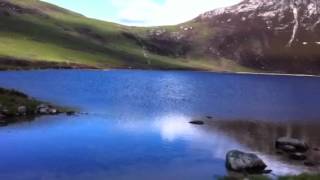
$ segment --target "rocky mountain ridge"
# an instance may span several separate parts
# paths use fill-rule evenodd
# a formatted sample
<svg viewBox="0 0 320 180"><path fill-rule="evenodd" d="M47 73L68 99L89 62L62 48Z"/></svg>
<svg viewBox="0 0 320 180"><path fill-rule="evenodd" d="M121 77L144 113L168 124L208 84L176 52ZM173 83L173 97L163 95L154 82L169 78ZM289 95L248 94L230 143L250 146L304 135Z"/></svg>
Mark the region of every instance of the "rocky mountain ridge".
<svg viewBox="0 0 320 180"><path fill-rule="evenodd" d="M265 22L265 28L270 30L277 31L284 31L282 30L292 31L292 34L288 42L288 46L292 46L292 43L296 40L298 31L309 31L314 32L320 23L319 14L320 16L320 1L316 0L283 0L279 1L259 0L247 0L235 6L224 8L219 9L204 13L200 17L200 19L204 20L213 18L218 16L237 15L241 16L241 21L248 21L258 19ZM320 44L320 42L313 39L309 39L310 43ZM233 20L230 18L225 21L230 23ZM303 42L304 46L309 42Z"/></svg>
<svg viewBox="0 0 320 180"><path fill-rule="evenodd" d="M303 73L312 74L320 72L320 0L281 0L277 1L263 0L245 0L236 5L207 12L199 16L193 20L178 26L174 32L161 27L151 31L148 39L154 47L148 48L152 51L162 52L165 48L161 49L161 43L174 44L180 48L176 54L187 58L194 57L212 59L229 59L244 66L266 71L292 73ZM200 37L205 35L205 39ZM171 47L169 51L173 51Z"/></svg>

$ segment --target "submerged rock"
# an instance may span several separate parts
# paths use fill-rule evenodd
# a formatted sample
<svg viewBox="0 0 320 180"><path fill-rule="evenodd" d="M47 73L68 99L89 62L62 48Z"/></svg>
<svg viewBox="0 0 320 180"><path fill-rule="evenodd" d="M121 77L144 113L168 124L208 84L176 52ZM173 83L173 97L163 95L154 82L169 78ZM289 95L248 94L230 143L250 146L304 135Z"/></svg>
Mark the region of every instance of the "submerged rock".
<svg viewBox="0 0 320 180"><path fill-rule="evenodd" d="M233 151L229 151L226 156L226 166L228 170L239 172L258 173L263 173L267 166L263 161L263 160L259 158L256 154L251 153L247 153L236 150L231 150Z"/></svg>
<svg viewBox="0 0 320 180"><path fill-rule="evenodd" d="M304 164L305 166L312 167L316 166L320 163L317 162L311 161L305 161Z"/></svg>
<svg viewBox="0 0 320 180"><path fill-rule="evenodd" d="M289 158L295 160L306 160L306 158L307 158L305 154L297 152L295 153L293 153L289 155Z"/></svg>
<svg viewBox="0 0 320 180"><path fill-rule="evenodd" d="M268 174L272 173L272 170L268 169L267 170L263 170L262 173L264 174Z"/></svg>
<svg viewBox="0 0 320 180"><path fill-rule="evenodd" d="M309 147L308 146L304 141L297 139L286 137L282 137L278 139L277 139L275 143L275 147L278 149L284 150L285 151L300 152L304 152L308 151Z"/></svg>
<svg viewBox="0 0 320 180"><path fill-rule="evenodd" d="M283 145L285 146L281 146L278 148L288 153L295 152L298 150L293 146L291 145Z"/></svg>
<svg viewBox="0 0 320 180"><path fill-rule="evenodd" d="M76 112L74 111L68 111L65 113L69 116L72 116L76 114Z"/></svg>
<svg viewBox="0 0 320 180"><path fill-rule="evenodd" d="M204 121L199 120L196 120L188 122L191 124L200 125L204 125Z"/></svg>

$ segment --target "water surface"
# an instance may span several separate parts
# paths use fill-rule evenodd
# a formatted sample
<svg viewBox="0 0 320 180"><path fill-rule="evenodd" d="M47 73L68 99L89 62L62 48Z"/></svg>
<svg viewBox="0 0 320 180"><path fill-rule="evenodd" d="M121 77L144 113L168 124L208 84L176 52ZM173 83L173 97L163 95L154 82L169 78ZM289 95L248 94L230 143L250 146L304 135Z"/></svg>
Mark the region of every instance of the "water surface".
<svg viewBox="0 0 320 180"><path fill-rule="evenodd" d="M61 105L75 107L88 114L71 117L63 116L42 117L30 122L14 124L0 129L0 179L28 180L45 179L79 180L84 179L110 179L114 180L129 179L145 180L154 179L213 179L228 173L224 167L225 154L228 150L237 149L255 152L261 155L275 174L297 173L316 170L305 167L300 163L290 161L277 155L272 147L275 138L285 135L304 139L314 146L318 146L320 141L318 119L320 119L320 78L308 77L221 74L201 72L128 71L124 70L107 71L67 70L47 70L39 71L0 72L0 86L20 90L34 97ZM208 121L205 126L194 126L189 124L189 120L201 118L212 115L215 119ZM316 160L320 155L315 152L310 155Z"/></svg>

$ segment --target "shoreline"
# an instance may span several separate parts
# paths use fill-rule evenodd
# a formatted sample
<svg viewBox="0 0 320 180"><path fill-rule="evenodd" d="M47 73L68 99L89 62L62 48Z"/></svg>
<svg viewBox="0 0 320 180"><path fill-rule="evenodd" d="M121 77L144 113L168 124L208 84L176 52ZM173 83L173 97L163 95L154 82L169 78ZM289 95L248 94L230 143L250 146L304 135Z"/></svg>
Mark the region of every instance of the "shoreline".
<svg viewBox="0 0 320 180"><path fill-rule="evenodd" d="M320 77L320 74L296 73L279 72L275 72L269 71L271 72L255 70L249 71L230 71L226 70L216 71L209 68L203 68L183 67L175 68L149 67L151 68L145 67L132 67L128 66L108 68L85 64L70 63L66 62L44 61L26 60L7 57L0 57L0 72L7 71L25 71L48 70L95 70L99 71L99 70L103 71L120 70L133 70L156 71L186 71L201 72L205 72L221 74L227 74L250 75L255 75L278 76L282 76L305 77Z"/></svg>
<svg viewBox="0 0 320 180"><path fill-rule="evenodd" d="M277 76L298 77L307 77L320 78L320 74L299 74L287 73L265 72L253 72L241 71L237 72L227 71L215 71L200 69L193 69L183 68L179 69L163 68L100 68L87 66L62 66L58 67L54 67L34 68L27 68L5 69L0 69L0 72L10 72L31 71L35 71L56 70L78 70L99 71L112 71L116 70L131 71L129 70L136 71L164 71L162 72L169 71L167 72L174 71L182 71L210 73L232 75L249 75L270 76Z"/></svg>

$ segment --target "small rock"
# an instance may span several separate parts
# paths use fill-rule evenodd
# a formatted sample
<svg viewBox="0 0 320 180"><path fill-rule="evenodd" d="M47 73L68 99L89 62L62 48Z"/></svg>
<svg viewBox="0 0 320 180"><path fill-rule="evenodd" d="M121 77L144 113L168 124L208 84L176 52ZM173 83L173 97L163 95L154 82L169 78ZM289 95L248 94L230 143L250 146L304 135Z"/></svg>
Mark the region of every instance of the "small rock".
<svg viewBox="0 0 320 180"><path fill-rule="evenodd" d="M289 155L289 158L295 160L306 160L306 158L307 158L305 154L297 152L295 153L293 153Z"/></svg>
<svg viewBox="0 0 320 180"><path fill-rule="evenodd" d="M286 145L278 147L280 149L284 151L285 152L290 153L298 151L297 150L294 146L290 145Z"/></svg>
<svg viewBox="0 0 320 180"><path fill-rule="evenodd" d="M18 116L19 115L26 115L27 113L27 107L25 106L19 106L17 109Z"/></svg>
<svg viewBox="0 0 320 180"><path fill-rule="evenodd" d="M41 104L39 105L38 105L36 109L37 109L37 113L44 115L49 114L49 109L51 108L47 105L45 104Z"/></svg>
<svg viewBox="0 0 320 180"><path fill-rule="evenodd" d="M52 109L49 109L49 113L53 115L54 115L58 114L58 110L54 108L50 108Z"/></svg>
<svg viewBox="0 0 320 180"><path fill-rule="evenodd" d="M199 120L193 120L195 121L190 121L189 123L197 125L204 125L204 122Z"/></svg>
<svg viewBox="0 0 320 180"><path fill-rule="evenodd" d="M207 119L213 119L213 117L211 116L206 116Z"/></svg>
<svg viewBox="0 0 320 180"><path fill-rule="evenodd" d="M282 137L278 139L277 139L275 143L275 145L277 149L281 149L281 148L285 147L289 148L287 147L292 146L297 150L294 151L299 152L306 152L309 148L308 146L304 141L297 139L286 137Z"/></svg>
<svg viewBox="0 0 320 180"><path fill-rule="evenodd" d="M265 169L267 166L263 161L263 160L259 158L256 154L242 152L237 150L231 150L233 151L229 151L226 156L226 166L228 170L239 172L258 173L263 173Z"/></svg>
<svg viewBox="0 0 320 180"><path fill-rule="evenodd" d="M49 108L43 108L45 107L38 109L38 113L39 113L43 115L49 114Z"/></svg>
<svg viewBox="0 0 320 180"><path fill-rule="evenodd" d="M68 111L65 113L69 116L72 116L76 114L76 112L74 111Z"/></svg>
<svg viewBox="0 0 320 180"><path fill-rule="evenodd" d="M264 174L268 174L272 173L272 170L263 170L262 173Z"/></svg>
<svg viewBox="0 0 320 180"><path fill-rule="evenodd" d="M37 108L38 110L42 108L49 108L49 105L43 104L41 104L37 106Z"/></svg>
<svg viewBox="0 0 320 180"><path fill-rule="evenodd" d="M304 164L305 166L312 167L316 166L319 164L317 162L309 161L305 161Z"/></svg>

